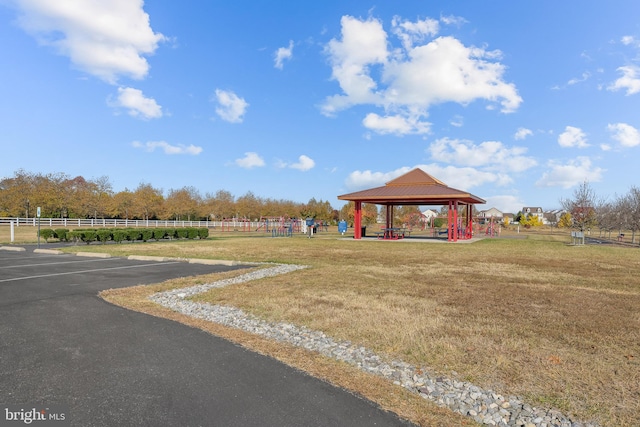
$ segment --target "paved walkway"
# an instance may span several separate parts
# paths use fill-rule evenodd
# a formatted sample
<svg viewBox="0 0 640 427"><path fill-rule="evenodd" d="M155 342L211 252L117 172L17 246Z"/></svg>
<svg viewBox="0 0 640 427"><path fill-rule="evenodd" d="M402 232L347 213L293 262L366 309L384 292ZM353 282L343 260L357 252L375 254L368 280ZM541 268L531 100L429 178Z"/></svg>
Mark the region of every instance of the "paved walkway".
<svg viewBox="0 0 640 427"><path fill-rule="evenodd" d="M170 261L129 260L121 258L90 258L77 256L34 253L32 247L23 252L0 250L0 405L66 405L69 409L68 418L72 426L385 426L409 425L392 414L382 411L372 403L302 373L270 358L247 351L230 342L178 323L123 309L107 303L96 294L105 289L160 282L172 278L235 269L244 266L207 265Z"/></svg>

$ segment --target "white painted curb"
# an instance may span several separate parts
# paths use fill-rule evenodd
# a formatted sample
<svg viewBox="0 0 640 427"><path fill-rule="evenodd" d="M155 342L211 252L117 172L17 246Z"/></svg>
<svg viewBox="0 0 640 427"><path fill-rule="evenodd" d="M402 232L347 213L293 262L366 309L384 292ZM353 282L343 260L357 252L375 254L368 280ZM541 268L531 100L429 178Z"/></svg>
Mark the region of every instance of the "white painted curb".
<svg viewBox="0 0 640 427"><path fill-rule="evenodd" d="M235 266L241 264L236 261L222 260L200 259L189 259L189 263L192 264L218 265Z"/></svg>
<svg viewBox="0 0 640 427"><path fill-rule="evenodd" d="M63 254L63 252L59 250L51 249L36 249L32 252L36 253L49 254L54 254L58 255L59 254Z"/></svg>
<svg viewBox="0 0 640 427"><path fill-rule="evenodd" d="M0 250L11 251L21 252L26 251L26 249L22 247L4 246L0 246Z"/></svg>
<svg viewBox="0 0 640 427"><path fill-rule="evenodd" d="M126 258L130 260L148 261L152 261L163 262L175 260L175 259L164 257L153 256L137 255L131 255Z"/></svg>
<svg viewBox="0 0 640 427"><path fill-rule="evenodd" d="M110 254L106 253L102 253L84 252L78 252L77 251L76 256L90 257L101 258L110 258L111 256Z"/></svg>

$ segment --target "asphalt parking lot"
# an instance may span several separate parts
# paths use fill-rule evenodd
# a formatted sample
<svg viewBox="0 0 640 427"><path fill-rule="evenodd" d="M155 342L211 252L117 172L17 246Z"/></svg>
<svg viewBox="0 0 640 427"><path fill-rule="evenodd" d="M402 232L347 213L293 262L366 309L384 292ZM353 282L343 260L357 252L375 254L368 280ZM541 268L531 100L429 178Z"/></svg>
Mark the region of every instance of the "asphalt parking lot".
<svg viewBox="0 0 640 427"><path fill-rule="evenodd" d="M172 278L243 268L239 266L190 264L185 262L131 260L123 258L95 258L69 255L34 253L33 247L21 252L0 250L0 405L16 405L30 408L34 405L60 405L68 410L64 425L83 426L385 426L409 425L393 414L383 411L370 402L300 372L270 358L253 353L227 341L181 324L116 307L100 299L96 294L105 289L160 282ZM0 425L19 425L3 418L4 410L0 415Z"/></svg>

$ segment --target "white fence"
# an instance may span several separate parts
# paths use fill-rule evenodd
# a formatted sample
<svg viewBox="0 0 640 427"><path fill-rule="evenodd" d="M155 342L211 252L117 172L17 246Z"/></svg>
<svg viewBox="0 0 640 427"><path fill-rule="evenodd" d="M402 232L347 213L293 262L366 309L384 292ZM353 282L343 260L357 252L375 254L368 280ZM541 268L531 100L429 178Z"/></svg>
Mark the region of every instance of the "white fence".
<svg viewBox="0 0 640 427"><path fill-rule="evenodd" d="M221 226L222 222L204 221L187 221L153 220L138 220L116 219L80 219L58 218L40 218L40 224L42 227L57 228L64 228L68 227L79 228L86 228L107 227L111 228L120 227L148 227L152 228L163 227L210 227ZM0 218L0 225L10 225L12 221L15 226L38 226L38 218Z"/></svg>
<svg viewBox="0 0 640 427"><path fill-rule="evenodd" d="M168 228L193 227L203 227L225 231L259 231L270 232L275 227L281 227L285 225L283 221L266 220L258 221L251 221L240 219L226 219L222 221L194 221L160 220L103 219L80 219L58 218L40 218L40 226L48 228L95 228L138 227L155 228L164 227ZM0 226L8 226L12 224L17 227L24 226L38 226L38 218L30 218L0 217ZM293 221L293 227L294 231L299 231L306 232L306 227L302 220L286 220L286 227Z"/></svg>

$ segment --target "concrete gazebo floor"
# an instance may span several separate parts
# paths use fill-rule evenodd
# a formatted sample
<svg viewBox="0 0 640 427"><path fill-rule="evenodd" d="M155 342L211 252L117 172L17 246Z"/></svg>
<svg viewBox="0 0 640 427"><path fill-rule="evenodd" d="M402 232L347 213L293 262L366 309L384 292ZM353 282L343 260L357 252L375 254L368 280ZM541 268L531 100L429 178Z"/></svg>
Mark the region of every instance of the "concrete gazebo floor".
<svg viewBox="0 0 640 427"><path fill-rule="evenodd" d="M449 241L445 238L438 237L418 236L413 236L407 237L400 239L381 239L375 236L366 236L358 240L351 237L340 237L339 240L364 241L393 242L397 242L399 243L404 242L413 243L417 242L422 243L474 243L483 240L488 237L476 237L469 239L459 239L455 242Z"/></svg>

